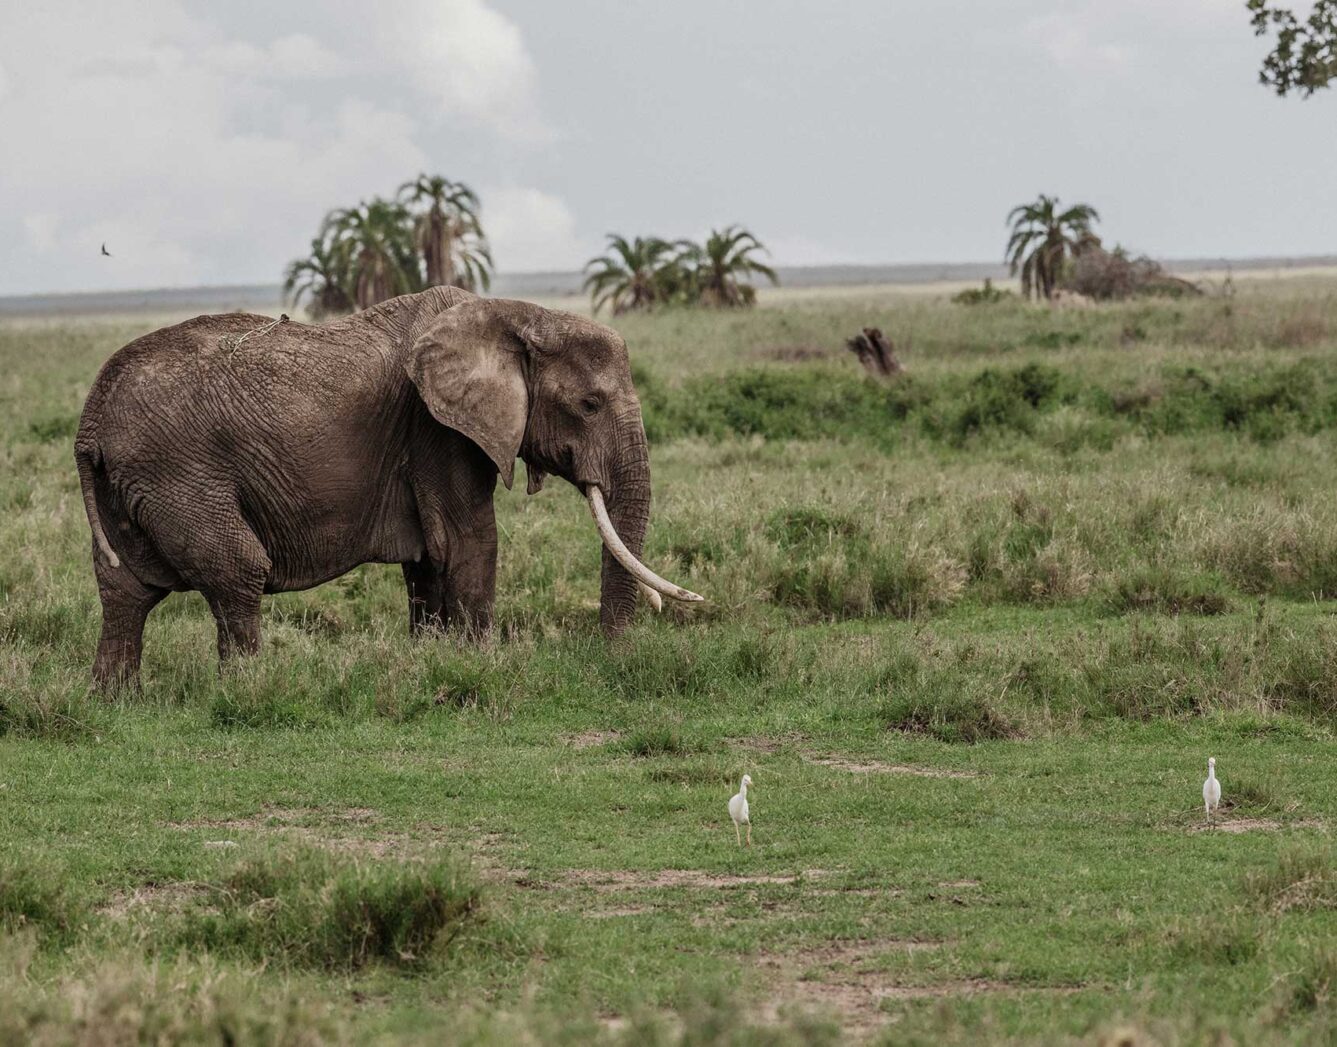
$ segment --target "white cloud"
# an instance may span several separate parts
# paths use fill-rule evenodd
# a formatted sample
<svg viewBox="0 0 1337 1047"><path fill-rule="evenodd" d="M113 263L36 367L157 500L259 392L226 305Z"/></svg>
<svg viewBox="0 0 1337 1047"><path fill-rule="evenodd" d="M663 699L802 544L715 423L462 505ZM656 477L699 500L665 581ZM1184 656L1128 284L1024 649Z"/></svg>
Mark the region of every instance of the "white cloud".
<svg viewBox="0 0 1337 1047"><path fill-rule="evenodd" d="M337 56L307 34L292 34L276 40L270 48L274 64L291 76L312 77L322 77L332 75L339 71L340 62Z"/></svg>
<svg viewBox="0 0 1337 1047"><path fill-rule="evenodd" d="M57 227L59 219L51 213L43 212L26 214L22 219L22 225L29 242L37 251L47 252L53 250L57 244Z"/></svg>
<svg viewBox="0 0 1337 1047"><path fill-rule="evenodd" d="M390 60L405 63L416 85L445 114L488 127L504 137L523 142L540 142L552 136L541 119L535 96L535 69L517 24L479 0L414 0L386 8L380 21L383 45Z"/></svg>
<svg viewBox="0 0 1337 1047"><path fill-rule="evenodd" d="M1100 39L1099 19L1076 13L1059 14L1055 13L1035 18L1027 24L1026 35L1037 43L1060 68L1076 72L1104 72L1122 69L1128 64L1129 52L1125 46L1107 39Z"/></svg>
<svg viewBox="0 0 1337 1047"><path fill-rule="evenodd" d="M202 55L204 62L227 75L279 79L298 79L328 77L339 72L340 62L334 53L307 34L292 34L280 38L267 46L241 41L229 41L206 48Z"/></svg>
<svg viewBox="0 0 1337 1047"><path fill-rule="evenodd" d="M498 269L509 272L567 270L578 267L594 252L577 237L575 219L567 205L558 197L532 187L490 187L480 193L484 208L482 216Z"/></svg>
<svg viewBox="0 0 1337 1047"><path fill-rule="evenodd" d="M0 163L0 222L11 221L18 235L0 239L0 293L277 280L285 261L303 251L326 209L387 193L418 170L436 170L429 119L407 110L384 85L390 68L401 92L418 90L399 62L390 67L354 47L305 33L278 34L272 42L238 39L186 14L179 0L115 0L88 8L58 3L26 9L0 49L12 92L4 98L0 140L23 144ZM560 200L534 189L505 189L483 200L501 264L516 269L572 264L573 218ZM535 113L529 101L533 70L513 25L473 0L453 8L467 40L481 41L500 62L495 68L476 58L496 80L466 92L470 77L456 70L462 102L472 116L511 113L521 123ZM466 46L454 37L446 53ZM104 239L113 258L99 255Z"/></svg>
<svg viewBox="0 0 1337 1047"><path fill-rule="evenodd" d="M1061 70L1085 75L1119 73L1141 60L1156 63L1149 55L1167 40L1174 39L1181 50L1185 39L1209 46L1224 32L1226 40L1244 39L1248 35L1247 18L1237 0L1121 0L1113 5L1106 0L1069 0L1061 10L1034 16L1023 23L1022 36L1039 46Z"/></svg>
<svg viewBox="0 0 1337 1047"><path fill-rule="evenodd" d="M0 62L0 101L3 101L8 91L8 80L4 65Z"/></svg>

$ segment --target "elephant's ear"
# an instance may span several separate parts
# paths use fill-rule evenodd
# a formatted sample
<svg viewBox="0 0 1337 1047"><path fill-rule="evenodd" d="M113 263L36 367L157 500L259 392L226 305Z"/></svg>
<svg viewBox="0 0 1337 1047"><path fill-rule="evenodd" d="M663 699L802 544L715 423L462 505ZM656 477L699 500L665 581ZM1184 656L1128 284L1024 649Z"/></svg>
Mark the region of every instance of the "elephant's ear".
<svg viewBox="0 0 1337 1047"><path fill-rule="evenodd" d="M529 331L538 326L541 310L526 303L498 300L472 299L446 310L414 344L405 368L432 415L445 426L457 430L478 445L495 464L507 489L512 487L515 462L527 424L529 397L526 375Z"/></svg>

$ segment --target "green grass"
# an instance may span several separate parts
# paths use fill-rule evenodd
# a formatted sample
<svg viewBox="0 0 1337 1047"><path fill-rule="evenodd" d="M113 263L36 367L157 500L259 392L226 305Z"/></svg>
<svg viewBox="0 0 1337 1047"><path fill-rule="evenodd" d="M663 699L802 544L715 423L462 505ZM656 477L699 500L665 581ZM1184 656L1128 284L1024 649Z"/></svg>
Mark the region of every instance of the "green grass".
<svg viewBox="0 0 1337 1047"><path fill-rule="evenodd" d="M99 614L69 440L83 396L101 360L156 321L104 319L0 324L0 1025L0 1042L818 1044L884 1033L890 1042L1319 1043L1337 1036L1334 886L1337 741L1337 297L1329 284L1242 285L1237 298L1146 302L1061 313L1010 301L970 308L920 294L779 295L751 314L673 312L622 318L646 405L657 497L647 559L710 603L643 619L615 646L597 638L598 549L579 498L558 484L536 498L502 494L498 632L487 647L407 639L400 572L370 565L319 589L266 600L263 655L218 678L210 614L198 595L172 596L149 619L143 690L103 702L86 688ZM864 379L842 339L873 324L904 346L909 380L887 388ZM739 851L724 807L744 771L753 775L754 848ZM1217 828L1204 826L1199 791L1207 756L1216 756L1226 804Z"/></svg>

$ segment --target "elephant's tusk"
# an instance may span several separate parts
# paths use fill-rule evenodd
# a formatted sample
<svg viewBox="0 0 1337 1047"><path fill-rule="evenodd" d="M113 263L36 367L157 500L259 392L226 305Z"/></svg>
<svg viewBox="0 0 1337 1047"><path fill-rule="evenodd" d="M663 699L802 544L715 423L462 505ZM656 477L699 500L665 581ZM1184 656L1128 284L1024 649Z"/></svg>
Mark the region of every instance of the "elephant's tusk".
<svg viewBox="0 0 1337 1047"><path fill-rule="evenodd" d="M616 560L639 582L645 587L681 602L704 602L703 597L665 580L640 562L626 547L618 535L608 515L601 491L596 485L589 485L586 489L586 496L599 533L605 546Z"/></svg>
<svg viewBox="0 0 1337 1047"><path fill-rule="evenodd" d="M640 591L656 613L662 612L663 602L660 593L641 582L638 581L637 585Z"/></svg>

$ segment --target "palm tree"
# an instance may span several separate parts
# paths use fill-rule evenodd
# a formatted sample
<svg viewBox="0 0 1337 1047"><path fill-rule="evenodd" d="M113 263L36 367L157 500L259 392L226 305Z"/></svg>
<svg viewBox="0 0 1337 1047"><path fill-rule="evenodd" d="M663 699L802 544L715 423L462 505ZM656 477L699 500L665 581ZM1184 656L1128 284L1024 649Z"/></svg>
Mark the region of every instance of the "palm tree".
<svg viewBox="0 0 1337 1047"><path fill-rule="evenodd" d="M469 290L488 290L493 263L479 217L480 205L477 195L466 185L437 175L420 174L417 179L405 183L398 189L398 198L402 203L419 205L421 209L414 216L414 238L425 265L427 286L457 286Z"/></svg>
<svg viewBox="0 0 1337 1047"><path fill-rule="evenodd" d="M1095 207L1085 204L1077 204L1060 213L1058 198L1042 195L1034 203L1018 206L1009 213L1007 222L1013 228L1004 254L1014 276L1020 268L1023 295L1052 298L1067 257L1093 241L1098 242L1090 228L1091 223L1100 219Z"/></svg>
<svg viewBox="0 0 1337 1047"><path fill-rule="evenodd" d="M354 311L353 301L348 291L348 275L341 266L330 236L318 236L311 241L308 257L292 260L285 271L284 294L295 308L305 296L310 300L309 311L315 319Z"/></svg>
<svg viewBox="0 0 1337 1047"><path fill-rule="evenodd" d="M412 217L402 204L377 197L354 208L336 210L327 215L322 230L322 238L329 237L336 263L347 275L345 289L349 290L359 310L396 296L422 289L422 279L414 242Z"/></svg>
<svg viewBox="0 0 1337 1047"><path fill-rule="evenodd" d="M611 305L614 315L635 309L647 309L666 301L667 267L674 264L672 253L674 245L657 237L627 239L612 233L607 235L608 249L604 255L593 258L585 266L585 278L581 288L590 292L593 312L598 313L605 304Z"/></svg>
<svg viewBox="0 0 1337 1047"><path fill-rule="evenodd" d="M772 268L751 257L754 252L767 250L756 237L741 226L732 225L722 230L712 230L703 247L691 245L687 253L696 270L699 284L699 298L704 304L725 307L747 306L755 303L755 290L751 285L739 282L739 277L755 273L764 276L778 286L778 276Z"/></svg>

